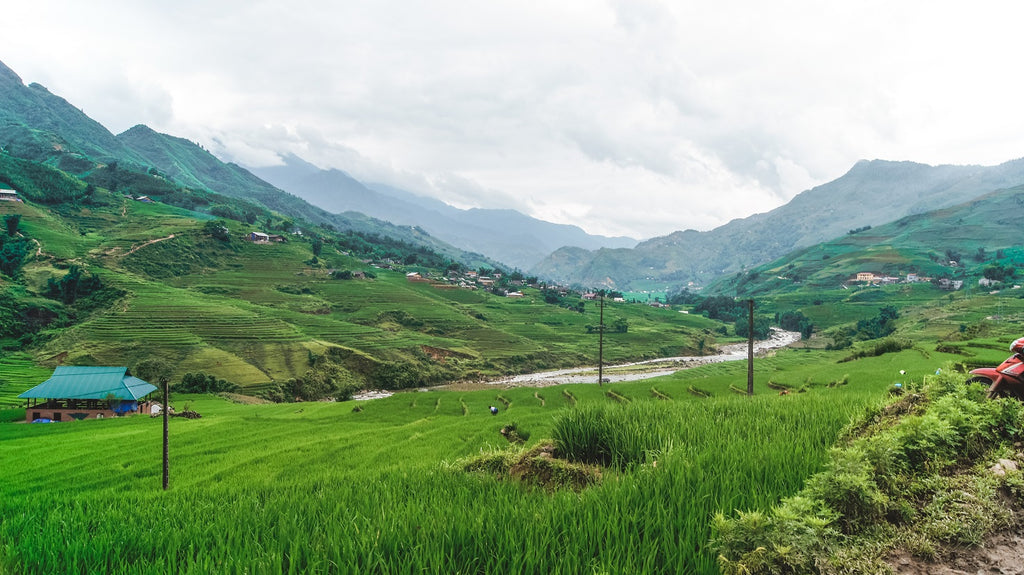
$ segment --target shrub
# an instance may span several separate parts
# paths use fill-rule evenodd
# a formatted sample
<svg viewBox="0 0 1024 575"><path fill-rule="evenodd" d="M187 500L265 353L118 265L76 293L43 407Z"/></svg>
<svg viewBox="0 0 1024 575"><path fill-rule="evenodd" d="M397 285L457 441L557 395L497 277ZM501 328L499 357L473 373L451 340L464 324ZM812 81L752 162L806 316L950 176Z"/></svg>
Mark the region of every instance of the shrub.
<svg viewBox="0 0 1024 575"><path fill-rule="evenodd" d="M208 375L202 372L196 373L186 373L182 378L181 382L172 386L173 391L188 393L207 393L236 392L240 390L240 387L223 379L218 379L213 374Z"/></svg>

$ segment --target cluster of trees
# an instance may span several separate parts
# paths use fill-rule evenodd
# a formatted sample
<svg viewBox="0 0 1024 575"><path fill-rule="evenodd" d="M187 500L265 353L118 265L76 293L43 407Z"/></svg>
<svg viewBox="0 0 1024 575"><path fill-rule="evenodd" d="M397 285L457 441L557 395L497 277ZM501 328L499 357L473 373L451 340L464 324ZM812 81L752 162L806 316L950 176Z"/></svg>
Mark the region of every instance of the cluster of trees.
<svg viewBox="0 0 1024 575"><path fill-rule="evenodd" d="M682 288L681 290L674 292L670 292L666 294L666 303L673 305L693 305L698 303L704 299L703 297L696 293L690 291L686 288Z"/></svg>
<svg viewBox="0 0 1024 575"><path fill-rule="evenodd" d="M328 398L332 398L340 401L351 399L352 395L361 387L359 380L345 368L326 357L320 356L314 364L302 377L291 379L266 393L268 400L279 402L306 401L316 401Z"/></svg>
<svg viewBox="0 0 1024 575"><path fill-rule="evenodd" d="M581 313L585 312L585 304L580 298L580 294L570 291L564 293L560 290L556 288L545 287L541 291L542 296L546 304L555 305Z"/></svg>
<svg viewBox="0 0 1024 575"><path fill-rule="evenodd" d="M895 322L900 316L898 309L893 306L883 306L873 318L858 321L855 327L839 331L833 338L833 343L829 345L827 349L844 349L851 346L854 340L871 340L884 338L895 332L896 328Z"/></svg>
<svg viewBox="0 0 1024 575"><path fill-rule="evenodd" d="M1016 270L1011 264L1001 265L999 263L986 267L983 271L983 275L986 279L1003 282L1007 281L1013 278L1016 274Z"/></svg>
<svg viewBox="0 0 1024 575"><path fill-rule="evenodd" d="M212 220L205 223L203 229L204 233L222 242L229 242L230 238L229 229L223 221L217 220Z"/></svg>
<svg viewBox="0 0 1024 575"><path fill-rule="evenodd" d="M667 300L670 304L681 305L693 305L695 312L726 323L732 323L736 334L741 337L749 337L749 308L748 300L735 298L723 295L704 297L684 289L668 295ZM765 316L754 316L754 337L759 340L768 337L773 323L788 331L799 331L804 339L811 337L814 327L809 318L799 311L789 311L781 313L776 313L773 319Z"/></svg>
<svg viewBox="0 0 1024 575"><path fill-rule="evenodd" d="M19 214L12 214L4 217L6 233L0 235L0 272L10 277L17 275L29 251L27 239L17 235L20 218Z"/></svg>
<svg viewBox="0 0 1024 575"><path fill-rule="evenodd" d="M236 384L231 383L223 379L219 379L214 375L201 372L195 373L186 373L182 378L181 382L173 385L172 389L177 392L188 393L207 393L236 392L242 389Z"/></svg>
<svg viewBox="0 0 1024 575"><path fill-rule="evenodd" d="M813 331L813 325L810 320L802 312L796 311L788 311L780 314L776 313L776 323L783 329L789 331L796 331L801 333L802 338L806 339L810 337Z"/></svg>
<svg viewBox="0 0 1024 575"><path fill-rule="evenodd" d="M426 247L409 243L404 241L375 234L350 231L338 234L334 238L326 237L322 240L326 243L335 243L339 249L350 252L354 256L370 259L399 261L407 265L415 264L437 269L444 269L450 262L446 258Z"/></svg>
<svg viewBox="0 0 1024 575"><path fill-rule="evenodd" d="M771 332L771 321L768 317L758 315L754 317L753 328L753 334L754 338L759 340L768 338ZM750 337L750 326L749 317L738 319L734 323L734 329L737 336L742 337Z"/></svg>
<svg viewBox="0 0 1024 575"><path fill-rule="evenodd" d="M38 299L23 299L16 297L7 291L0 291L0 340L7 339L15 340L10 344L17 348L22 348L26 345L30 344L40 331L53 325L61 325L66 321L60 304Z"/></svg>
<svg viewBox="0 0 1024 575"><path fill-rule="evenodd" d="M251 224L255 223L260 213L256 210L247 210L241 209L237 206L221 203L210 206L209 213L214 216L246 223Z"/></svg>
<svg viewBox="0 0 1024 575"><path fill-rule="evenodd" d="M72 305L81 297L90 295L103 289L103 284L98 276L91 274L86 275L78 265L72 265L67 273L61 279L48 278L45 296L51 299L56 299L67 305Z"/></svg>
<svg viewBox="0 0 1024 575"><path fill-rule="evenodd" d="M746 321L748 313L748 305L745 300L739 300L730 296L720 295L722 296L712 296L701 299L694 308L695 313L703 314L711 319L715 319L727 323L732 323L742 318Z"/></svg>

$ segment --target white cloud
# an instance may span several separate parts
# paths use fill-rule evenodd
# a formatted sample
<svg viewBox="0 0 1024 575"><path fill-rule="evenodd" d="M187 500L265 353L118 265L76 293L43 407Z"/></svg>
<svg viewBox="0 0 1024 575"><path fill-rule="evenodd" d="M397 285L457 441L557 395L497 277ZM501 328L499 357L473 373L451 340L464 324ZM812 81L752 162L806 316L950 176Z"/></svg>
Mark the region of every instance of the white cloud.
<svg viewBox="0 0 1024 575"><path fill-rule="evenodd" d="M722 0L673 2L666 0L431 2L393 0L370 3L241 1L153 3L113 0L90 3L40 0L6 6L2 60L29 82L38 81L117 132L137 123L200 142L229 159L251 164L275 163L290 151L319 166L341 168L358 178L400 186L463 206L512 207L596 233L649 237L687 228L708 229L733 219L776 207L804 189L838 177L860 158L992 164L1024 156L1024 120L1016 101L1024 81L1017 72L1016 28L1024 8L998 1L910 3Z"/></svg>

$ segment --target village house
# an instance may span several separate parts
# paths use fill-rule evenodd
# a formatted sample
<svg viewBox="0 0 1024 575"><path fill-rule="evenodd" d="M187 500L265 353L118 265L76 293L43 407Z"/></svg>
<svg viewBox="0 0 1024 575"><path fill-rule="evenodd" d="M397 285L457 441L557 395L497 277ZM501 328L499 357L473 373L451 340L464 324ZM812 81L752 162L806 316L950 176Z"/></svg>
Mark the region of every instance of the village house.
<svg viewBox="0 0 1024 575"><path fill-rule="evenodd" d="M56 422L121 416L146 410L149 406L145 399L157 387L133 376L126 375L127 367L58 366L49 379L18 396L27 400L26 421L46 420Z"/></svg>
<svg viewBox="0 0 1024 575"><path fill-rule="evenodd" d="M858 272L856 278L856 282L871 282L875 280L875 275L871 272Z"/></svg>
<svg viewBox="0 0 1024 575"><path fill-rule="evenodd" d="M947 278L940 278L938 281L938 285L939 289L956 291L962 288L963 282L962 280L951 280Z"/></svg>
<svg viewBox="0 0 1024 575"><path fill-rule="evenodd" d="M245 239L254 243L263 244L272 242L283 243L287 241L286 237L281 235L269 234L261 232L251 232L245 236Z"/></svg>
<svg viewBox="0 0 1024 575"><path fill-rule="evenodd" d="M15 190L11 189L0 189L0 201L22 201Z"/></svg>
<svg viewBox="0 0 1024 575"><path fill-rule="evenodd" d="M154 199L153 201L150 197L143 195L135 198L135 202L136 201L144 203L154 203Z"/></svg>

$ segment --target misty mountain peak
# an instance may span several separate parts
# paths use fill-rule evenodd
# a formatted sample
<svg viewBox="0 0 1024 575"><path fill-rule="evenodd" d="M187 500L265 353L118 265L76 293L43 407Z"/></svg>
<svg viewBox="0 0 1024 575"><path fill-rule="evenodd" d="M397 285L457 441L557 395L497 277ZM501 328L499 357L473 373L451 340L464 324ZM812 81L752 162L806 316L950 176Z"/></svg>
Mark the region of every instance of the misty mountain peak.
<svg viewBox="0 0 1024 575"><path fill-rule="evenodd" d="M14 84L18 86L23 86L24 84L21 78L13 70L8 67L0 60L0 85L5 85Z"/></svg>

